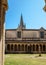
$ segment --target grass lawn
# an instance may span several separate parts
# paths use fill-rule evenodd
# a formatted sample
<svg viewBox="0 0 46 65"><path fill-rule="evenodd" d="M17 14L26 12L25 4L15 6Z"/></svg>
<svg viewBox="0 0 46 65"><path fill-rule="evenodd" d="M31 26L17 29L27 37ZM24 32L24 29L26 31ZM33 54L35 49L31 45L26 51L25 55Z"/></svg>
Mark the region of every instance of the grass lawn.
<svg viewBox="0 0 46 65"><path fill-rule="evenodd" d="M46 54L42 54L42 56L40 58L38 54L6 54L5 57L5 64L3 65L46 65Z"/></svg>

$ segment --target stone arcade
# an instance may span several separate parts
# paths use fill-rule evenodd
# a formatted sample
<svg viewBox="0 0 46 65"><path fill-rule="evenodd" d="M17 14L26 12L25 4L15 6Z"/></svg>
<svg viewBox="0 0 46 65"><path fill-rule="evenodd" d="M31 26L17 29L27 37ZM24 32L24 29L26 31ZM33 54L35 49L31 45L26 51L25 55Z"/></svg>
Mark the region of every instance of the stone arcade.
<svg viewBox="0 0 46 65"><path fill-rule="evenodd" d="M40 53L38 52L42 53L46 53L46 30L42 27L39 29L26 29L26 26L24 24L22 14L21 16L20 23L17 29L6 29L5 36L6 34L5 39L5 52L8 53Z"/></svg>

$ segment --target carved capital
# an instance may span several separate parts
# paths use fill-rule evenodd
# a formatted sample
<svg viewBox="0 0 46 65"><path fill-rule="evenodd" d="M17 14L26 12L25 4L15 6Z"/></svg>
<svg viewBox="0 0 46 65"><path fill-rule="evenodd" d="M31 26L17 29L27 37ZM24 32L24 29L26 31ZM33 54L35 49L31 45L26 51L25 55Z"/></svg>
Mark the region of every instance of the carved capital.
<svg viewBox="0 0 46 65"><path fill-rule="evenodd" d="M8 9L8 5L7 0L2 0L2 4L6 11Z"/></svg>

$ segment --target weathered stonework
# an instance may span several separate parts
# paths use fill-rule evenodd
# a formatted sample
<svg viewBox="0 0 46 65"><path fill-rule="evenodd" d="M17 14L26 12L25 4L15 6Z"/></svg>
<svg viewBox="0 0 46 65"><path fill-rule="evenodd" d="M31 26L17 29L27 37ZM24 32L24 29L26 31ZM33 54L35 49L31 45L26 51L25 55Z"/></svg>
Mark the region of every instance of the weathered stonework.
<svg viewBox="0 0 46 65"><path fill-rule="evenodd" d="M23 21L22 14L21 16L20 23L17 29L7 29L5 32L6 35L5 38L6 36L5 41L5 52L8 53L46 53L46 30L42 27L39 29L26 29L26 28Z"/></svg>
<svg viewBox="0 0 46 65"><path fill-rule="evenodd" d="M3 31L5 31L4 27L4 23L5 19L4 20L5 16L5 12L7 9L7 0L0 0L0 65L4 65L4 49L5 51L4 47L5 43L4 42L5 36L5 32Z"/></svg>

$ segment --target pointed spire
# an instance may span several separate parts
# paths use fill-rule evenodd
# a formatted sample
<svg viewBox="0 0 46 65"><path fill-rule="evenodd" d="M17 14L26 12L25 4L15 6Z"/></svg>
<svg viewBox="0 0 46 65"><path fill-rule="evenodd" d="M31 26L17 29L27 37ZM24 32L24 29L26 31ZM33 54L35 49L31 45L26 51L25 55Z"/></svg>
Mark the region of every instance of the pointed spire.
<svg viewBox="0 0 46 65"><path fill-rule="evenodd" d="M19 28L24 29L25 29L25 24L24 26L23 17L21 13L20 23Z"/></svg>
<svg viewBox="0 0 46 65"><path fill-rule="evenodd" d="M22 14L21 14L20 25L21 26L23 26L24 25L23 20Z"/></svg>

